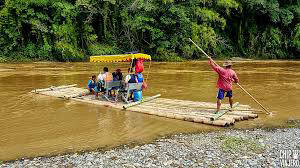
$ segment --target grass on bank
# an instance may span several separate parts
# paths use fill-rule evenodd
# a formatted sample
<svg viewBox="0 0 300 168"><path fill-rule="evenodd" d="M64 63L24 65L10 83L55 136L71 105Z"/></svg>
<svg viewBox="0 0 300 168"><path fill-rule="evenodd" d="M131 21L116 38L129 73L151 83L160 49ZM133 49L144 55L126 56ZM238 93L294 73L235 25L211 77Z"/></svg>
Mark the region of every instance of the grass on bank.
<svg viewBox="0 0 300 168"><path fill-rule="evenodd" d="M222 136L218 137L222 142L221 147L223 151L228 152L246 152L250 151L256 153L261 153L264 151L264 147L257 142L253 140L245 138L232 136Z"/></svg>

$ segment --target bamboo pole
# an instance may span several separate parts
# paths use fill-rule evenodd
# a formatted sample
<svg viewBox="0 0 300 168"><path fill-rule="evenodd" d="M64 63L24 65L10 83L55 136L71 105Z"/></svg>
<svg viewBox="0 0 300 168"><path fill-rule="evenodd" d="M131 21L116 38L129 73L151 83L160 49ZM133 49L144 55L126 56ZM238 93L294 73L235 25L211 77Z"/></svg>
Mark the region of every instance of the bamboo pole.
<svg viewBox="0 0 300 168"><path fill-rule="evenodd" d="M30 91L33 93L37 93L47 91L57 90L66 88L73 87L77 86L77 84L73 84L71 85L64 85L56 87L52 87L43 89L37 89Z"/></svg>
<svg viewBox="0 0 300 168"><path fill-rule="evenodd" d="M211 107L211 108L214 107L215 109L215 103L203 102L198 102L186 100L182 100L170 99L163 98L159 98L152 102L162 103L166 102L167 103L174 104L178 104L191 105L196 106ZM248 105L239 105L239 108L242 108L247 109L252 108ZM228 106L229 108L229 103Z"/></svg>
<svg viewBox="0 0 300 168"><path fill-rule="evenodd" d="M128 104L123 106L123 109L126 109L130 107L138 105L145 102L150 101L157 98L161 96L161 94L157 94L157 95L150 97L141 101L136 102Z"/></svg>
<svg viewBox="0 0 300 168"><path fill-rule="evenodd" d="M258 104L267 112L265 113L269 115L271 113L258 101L246 90L238 83L236 84L247 94Z"/></svg>
<svg viewBox="0 0 300 168"><path fill-rule="evenodd" d="M187 103L183 105L176 103L173 104L169 103L163 103L158 101L156 102L147 102L147 104L161 104L167 107L172 106L172 107L189 108L199 109L210 110L216 110L216 108L214 107L206 107L202 105L191 104ZM254 112L262 112L262 110L252 109L232 109L232 111L237 111ZM219 110L225 110L228 108L222 108Z"/></svg>
<svg viewBox="0 0 300 168"><path fill-rule="evenodd" d="M228 110L224 110L218 113L214 116L210 118L212 121L213 121L224 115L226 113L230 111L232 109L226 109ZM234 108L238 106L239 104L239 102L235 102L237 103L233 104L232 108Z"/></svg>
<svg viewBox="0 0 300 168"><path fill-rule="evenodd" d="M147 114L154 115L162 117L170 118L187 121L199 123L201 123L218 126L224 126L226 127L230 125L230 122L225 120L222 120L210 121L210 119L202 116L189 116L185 114L177 113L173 113L172 117L171 114L172 113L160 112L159 111L153 112L153 110L145 109L146 108L141 109L141 107L134 107L131 111L141 112Z"/></svg>
<svg viewBox="0 0 300 168"><path fill-rule="evenodd" d="M210 119L210 117L213 117L213 114L208 112L190 111L183 111L177 108L172 109L174 108L159 107L149 106L145 106L145 104L144 104L139 107L141 110L146 109L151 109L152 111L156 111L154 112L155 114L157 110L158 111L163 111L165 112L164 115L169 118L172 118L167 116L170 115L173 113L175 113L179 115L182 115L187 116L183 119L185 120L189 118L189 116L206 117L204 118ZM244 118L240 116L223 116L219 119L225 120L231 123L232 125L235 121L236 120L241 120Z"/></svg>
<svg viewBox="0 0 300 168"><path fill-rule="evenodd" d="M236 84L245 92L258 104L267 112L265 113L269 115L270 114L272 114L260 103L247 91L238 83ZM211 58L211 57L206 54L200 47L189 38L190 41L203 53L207 56L207 58L211 59L211 60L214 64L219 65L212 59Z"/></svg>
<svg viewBox="0 0 300 168"><path fill-rule="evenodd" d="M158 110L168 111L172 110L171 114L172 113L175 112L179 113L183 115L189 115L193 114L198 116L202 116L208 118L212 117L215 115L209 112L202 112L190 110L186 110L184 111L181 109L174 107L176 108L164 107L154 107L153 105L147 106L146 104L142 104L144 105L141 105L141 108L145 107L145 109L153 108L153 110L157 110L160 109ZM222 119L230 121L235 121L235 120L239 121L244 119L243 116L232 115L228 116L228 115L226 116L222 116Z"/></svg>
<svg viewBox="0 0 300 168"><path fill-rule="evenodd" d="M150 60L149 66L146 78L146 82L147 84L148 77L150 72L151 64L152 61Z"/></svg>

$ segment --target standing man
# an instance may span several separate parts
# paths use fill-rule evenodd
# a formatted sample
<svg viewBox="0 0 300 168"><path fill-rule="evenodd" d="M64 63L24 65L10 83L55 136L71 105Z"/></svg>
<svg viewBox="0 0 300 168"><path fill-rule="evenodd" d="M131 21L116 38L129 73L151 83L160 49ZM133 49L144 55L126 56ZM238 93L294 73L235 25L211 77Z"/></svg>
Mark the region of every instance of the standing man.
<svg viewBox="0 0 300 168"><path fill-rule="evenodd" d="M218 89L217 100L217 109L216 113L218 113L220 109L221 105L221 100L223 100L226 92L226 97L228 97L231 108L232 108L233 102L232 95L233 97L232 88L232 82L238 83L239 81L239 80L236 74L232 68L232 63L231 61L227 61L222 65L226 68L223 68L218 65L210 58L209 59L209 63L213 69L213 70L217 72L219 76L218 78L217 85Z"/></svg>

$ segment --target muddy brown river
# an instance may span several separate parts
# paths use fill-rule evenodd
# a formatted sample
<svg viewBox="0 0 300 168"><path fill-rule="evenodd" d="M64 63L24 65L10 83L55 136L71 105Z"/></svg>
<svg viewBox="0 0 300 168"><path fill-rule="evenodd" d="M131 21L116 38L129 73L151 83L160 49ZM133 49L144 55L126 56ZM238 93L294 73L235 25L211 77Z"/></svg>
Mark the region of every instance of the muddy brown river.
<svg viewBox="0 0 300 168"><path fill-rule="evenodd" d="M25 64L0 64L0 97L1 101L0 110L0 160L10 160L19 158L52 155L85 150L106 149L125 144L150 142L159 137L180 133L192 133L203 131L225 130L229 128L223 128L147 115L88 104L28 93L35 88L44 88L54 85L76 84L85 88L90 75L95 74L106 65L111 69L121 68L124 72L129 63L110 64L94 63L45 63L41 62ZM240 79L240 84L246 89L267 108L276 114L272 116L260 115L258 119L239 122L230 128L239 128L276 127L287 126L287 120L300 119L300 62L294 61L256 61L252 62L236 62L233 67ZM153 95L161 92L163 98L179 99L197 101L215 102L216 92L216 82L217 76L211 69L206 62L164 63L153 63L148 81L149 88L143 95ZM235 85L234 90L234 99L242 104L248 104L255 108L260 108L251 98Z"/></svg>

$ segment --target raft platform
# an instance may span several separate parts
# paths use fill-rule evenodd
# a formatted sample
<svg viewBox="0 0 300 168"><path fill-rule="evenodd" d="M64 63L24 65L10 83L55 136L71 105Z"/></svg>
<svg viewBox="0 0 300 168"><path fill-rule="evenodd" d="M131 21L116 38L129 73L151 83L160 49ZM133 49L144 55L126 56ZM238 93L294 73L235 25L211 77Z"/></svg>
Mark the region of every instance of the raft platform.
<svg viewBox="0 0 300 168"><path fill-rule="evenodd" d="M76 87L76 84L73 85L67 85L42 89L36 89L31 91L31 93L39 94L44 95L56 97L64 99L71 100L114 108L121 109L152 115L191 122L207 124L217 126L222 126L224 127L232 125L236 122L251 119L257 118L259 114L255 114L256 110L252 108L248 105L242 105L238 103L235 103L233 108L229 111L229 105L225 103L219 113L215 114L216 107L215 103L203 102L162 98L159 98L160 95L149 97L144 98L145 102L139 103L134 102L134 103L127 104L120 100L116 102L106 100L101 98L97 98L93 95L88 95L89 93L88 89Z"/></svg>

